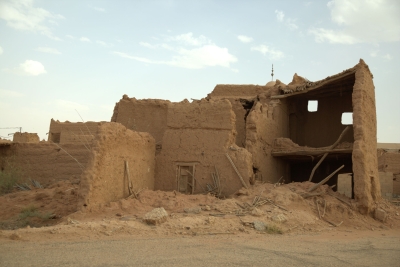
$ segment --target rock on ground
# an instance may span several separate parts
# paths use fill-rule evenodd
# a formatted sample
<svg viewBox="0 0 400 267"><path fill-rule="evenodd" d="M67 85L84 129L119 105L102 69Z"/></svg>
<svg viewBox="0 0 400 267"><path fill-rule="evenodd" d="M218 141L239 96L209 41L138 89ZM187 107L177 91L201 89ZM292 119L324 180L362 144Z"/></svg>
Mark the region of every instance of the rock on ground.
<svg viewBox="0 0 400 267"><path fill-rule="evenodd" d="M255 230L260 231L266 231L267 227L267 226L264 222L258 221L254 221L253 223Z"/></svg>
<svg viewBox="0 0 400 267"><path fill-rule="evenodd" d="M147 224L150 224L155 225L160 224L166 221L168 217L168 213L166 211L163 207L159 208L156 208L146 214L145 215L143 219Z"/></svg>

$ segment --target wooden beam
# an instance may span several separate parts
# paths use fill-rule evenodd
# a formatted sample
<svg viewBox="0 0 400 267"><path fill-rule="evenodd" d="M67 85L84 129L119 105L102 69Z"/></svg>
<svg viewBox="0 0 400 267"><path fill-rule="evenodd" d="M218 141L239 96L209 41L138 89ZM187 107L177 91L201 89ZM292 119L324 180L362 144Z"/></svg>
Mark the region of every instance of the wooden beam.
<svg viewBox="0 0 400 267"><path fill-rule="evenodd" d="M351 149L324 149L322 150L307 150L287 151L273 151L271 152L272 156L276 157L293 156L315 156L322 155L326 153L343 154L351 154L353 150Z"/></svg>

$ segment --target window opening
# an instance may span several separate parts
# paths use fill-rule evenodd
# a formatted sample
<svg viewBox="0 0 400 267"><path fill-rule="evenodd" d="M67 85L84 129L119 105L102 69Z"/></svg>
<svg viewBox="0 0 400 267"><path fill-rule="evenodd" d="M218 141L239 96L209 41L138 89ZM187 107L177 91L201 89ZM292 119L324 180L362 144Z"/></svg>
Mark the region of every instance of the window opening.
<svg viewBox="0 0 400 267"><path fill-rule="evenodd" d="M352 125L353 123L353 113L351 112L346 112L341 114L343 115L342 116L341 121L342 125Z"/></svg>
<svg viewBox="0 0 400 267"><path fill-rule="evenodd" d="M318 109L318 101L316 100L309 100L308 103L308 111L311 112L316 112Z"/></svg>

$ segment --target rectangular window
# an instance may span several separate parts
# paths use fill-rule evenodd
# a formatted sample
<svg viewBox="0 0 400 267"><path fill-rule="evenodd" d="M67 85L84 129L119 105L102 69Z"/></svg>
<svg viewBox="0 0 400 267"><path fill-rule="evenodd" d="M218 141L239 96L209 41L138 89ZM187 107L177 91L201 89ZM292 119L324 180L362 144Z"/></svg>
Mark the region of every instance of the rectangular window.
<svg viewBox="0 0 400 267"><path fill-rule="evenodd" d="M308 111L311 112L316 112L318 109L318 101L316 100L309 100L308 103Z"/></svg>
<svg viewBox="0 0 400 267"><path fill-rule="evenodd" d="M342 112L342 116L341 121L342 125L352 125L353 123L353 113L351 112L344 112L343 114Z"/></svg>

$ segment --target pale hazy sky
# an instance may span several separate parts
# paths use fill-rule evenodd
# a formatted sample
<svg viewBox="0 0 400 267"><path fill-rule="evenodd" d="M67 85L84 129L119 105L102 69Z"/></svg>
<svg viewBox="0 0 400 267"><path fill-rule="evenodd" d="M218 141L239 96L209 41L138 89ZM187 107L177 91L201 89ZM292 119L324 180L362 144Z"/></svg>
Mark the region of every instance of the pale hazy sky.
<svg viewBox="0 0 400 267"><path fill-rule="evenodd" d="M294 73L313 81L338 73L355 65L363 58L373 74L376 93L378 124L378 142L400 142L400 90L399 86L400 66L400 0L269 1L205 0L133 1L123 0L72 0L66 1L44 0L0 0L0 128L13 127L22 127L23 132L37 132L41 139L47 139L50 119L75 122L81 120L76 111L87 121L110 121L115 103L125 94L138 99L153 98L180 101L186 98L200 99L207 96L217 84L266 84L271 78L271 64L275 64L275 77L286 83L290 82ZM18 129L0 129L0 136L6 136Z"/></svg>

